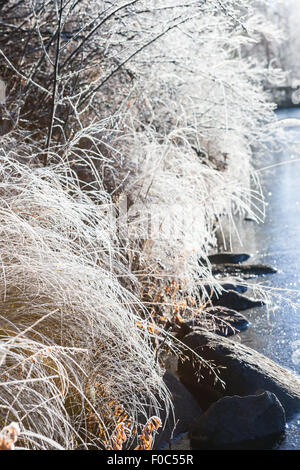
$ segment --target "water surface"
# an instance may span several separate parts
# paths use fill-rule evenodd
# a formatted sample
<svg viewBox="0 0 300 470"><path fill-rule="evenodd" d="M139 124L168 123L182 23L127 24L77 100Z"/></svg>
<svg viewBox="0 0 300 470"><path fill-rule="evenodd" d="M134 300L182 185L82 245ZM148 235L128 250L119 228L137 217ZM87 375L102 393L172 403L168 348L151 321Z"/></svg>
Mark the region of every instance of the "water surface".
<svg viewBox="0 0 300 470"><path fill-rule="evenodd" d="M251 322L251 326L239 336L242 343L264 354L281 365L300 375L300 309L297 305L300 301L300 160L300 127L286 128L285 135L293 142L299 141L298 155L287 146L279 153L272 155L272 162L266 161L267 166L273 163L272 167L261 172L264 191L267 204L266 223L258 225L254 221L244 220L237 223L243 244L242 248L237 238L233 240L233 250L251 253L252 257L248 262L260 262L270 264L278 269L278 273L259 278L259 282L264 282L268 287L279 289L275 292L273 302L275 306L274 312L270 314L266 308L260 308L245 312ZM300 449L300 416L288 424L286 437L280 446L281 449ZM290 109L277 112L278 119L296 118L300 119L300 109ZM263 161L260 166L265 166Z"/></svg>

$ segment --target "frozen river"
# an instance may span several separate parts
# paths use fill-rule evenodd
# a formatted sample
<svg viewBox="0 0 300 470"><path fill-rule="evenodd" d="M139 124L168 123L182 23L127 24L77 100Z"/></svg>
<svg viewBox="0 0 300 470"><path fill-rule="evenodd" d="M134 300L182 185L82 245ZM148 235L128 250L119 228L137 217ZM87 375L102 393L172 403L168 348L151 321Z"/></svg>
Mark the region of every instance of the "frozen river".
<svg viewBox="0 0 300 470"><path fill-rule="evenodd" d="M249 262L260 262L268 264L277 268L279 273L259 278L255 282L264 282L268 290L276 287L273 295L274 311L268 314L267 308L260 308L245 312L251 323L250 327L239 336L242 343L249 346L265 355L285 367L300 375L300 204L300 127L286 128L285 132L291 142L299 142L298 149L298 154L286 146L284 150L273 156L272 167L261 171L263 188L267 204L265 224L258 224L250 220L243 220L237 223L243 244L242 248L237 239L233 243L233 251L243 251L253 254ZM300 415L287 425L286 437L280 446L281 449L300 449ZM277 114L279 119L295 118L300 120L300 109L281 110Z"/></svg>

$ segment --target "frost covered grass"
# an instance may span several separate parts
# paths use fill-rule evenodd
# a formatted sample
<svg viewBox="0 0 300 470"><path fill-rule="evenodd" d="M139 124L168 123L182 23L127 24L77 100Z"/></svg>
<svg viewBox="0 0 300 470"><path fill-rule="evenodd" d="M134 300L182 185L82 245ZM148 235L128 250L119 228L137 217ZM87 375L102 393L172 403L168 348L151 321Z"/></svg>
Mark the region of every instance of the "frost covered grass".
<svg viewBox="0 0 300 470"><path fill-rule="evenodd" d="M133 1L34 1L30 2L1 2L0 11L4 18L0 40L0 54L5 66L1 77L6 85L6 101L2 106L0 166L1 269L0 366L0 428L14 421L20 424L22 445L27 448L112 448L117 435L130 447L136 443L136 434L171 405L163 379L159 351L165 346L180 351L159 319L163 316L174 323L178 314L202 312L201 285L220 290L219 282L213 277L207 256L216 245L216 232L225 216L235 230L234 215L247 214L259 220L264 214L260 184L251 162L253 152L261 159L274 125L273 106L267 100L261 85L267 71L242 51L257 40L263 24L257 21L249 1L242 2L210 0L201 2ZM116 427L121 416L122 430Z"/></svg>
<svg viewBox="0 0 300 470"><path fill-rule="evenodd" d="M76 186L75 180L57 165L53 167L30 169L2 153L0 157L1 239L1 391L0 396L1 416L6 422L17 421L31 432L22 434L28 443L37 447L49 444L51 439L66 448L97 442L89 427L96 427L103 432L103 441L109 441L108 427L114 424L108 420L107 400L126 405L127 412L136 420L137 414L146 414L145 408L151 406L159 416L158 396L167 397L158 368L155 364L147 327L137 328L137 310L138 300L125 289L118 280L125 272L109 221L110 199L95 191L92 200ZM98 439L98 445L104 444Z"/></svg>

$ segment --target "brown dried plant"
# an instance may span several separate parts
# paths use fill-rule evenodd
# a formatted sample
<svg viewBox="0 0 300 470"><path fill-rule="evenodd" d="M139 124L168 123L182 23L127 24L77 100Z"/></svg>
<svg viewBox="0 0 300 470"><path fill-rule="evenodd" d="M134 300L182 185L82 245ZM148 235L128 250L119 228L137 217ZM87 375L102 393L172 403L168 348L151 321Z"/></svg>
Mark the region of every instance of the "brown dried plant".
<svg viewBox="0 0 300 470"><path fill-rule="evenodd" d="M138 441L139 443L135 450L150 450L152 449L153 441L153 433L155 433L162 425L161 421L158 417L154 416L148 420L143 429L141 433L138 437Z"/></svg>
<svg viewBox="0 0 300 470"><path fill-rule="evenodd" d="M15 448L15 444L20 434L20 430L19 426L16 422L12 422L12 423L2 429L0 433L0 450L14 450Z"/></svg>

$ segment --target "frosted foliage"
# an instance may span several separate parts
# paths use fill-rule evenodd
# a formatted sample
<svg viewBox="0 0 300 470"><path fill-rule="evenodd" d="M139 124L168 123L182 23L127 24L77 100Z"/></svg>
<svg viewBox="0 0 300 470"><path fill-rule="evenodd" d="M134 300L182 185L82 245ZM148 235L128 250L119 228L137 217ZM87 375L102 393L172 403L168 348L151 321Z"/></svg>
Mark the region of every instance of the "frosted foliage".
<svg viewBox="0 0 300 470"><path fill-rule="evenodd" d="M154 327L148 304L140 294L143 290L143 280L151 278L155 289L171 280L183 280L188 293L199 292L200 283L219 288L209 263L202 262L216 247L216 233L225 217L235 230L234 214L247 214L259 220L264 214L260 184L251 159L261 162L274 130L274 108L263 88L264 80L279 79L279 67L268 66L249 52L260 46L262 31L268 38L277 34L271 23L264 23L262 12L256 12L256 3L248 0L152 1L147 0L85 1L70 0L21 2L13 0L0 4L0 12L4 17L0 39L0 53L3 63L0 134L0 301L0 429L16 421L20 429L19 446L34 448L106 448L111 446L117 419L111 416L108 402L124 406L132 421L126 446L134 444L133 426L146 424L148 418L172 407L163 379L157 344L176 349L168 334Z"/></svg>
<svg viewBox="0 0 300 470"><path fill-rule="evenodd" d="M89 405L104 428L105 396L125 404L134 417L138 411L146 415L142 397L146 396L159 416L158 398L159 394L167 400L158 366L155 366L146 322L142 329L137 328L137 299L122 287L117 278L126 274L121 263L115 236L111 228L109 213L111 202L100 193L93 201L76 187L76 181L59 166L32 170L11 159L2 151L0 158L1 241L0 246L1 272L1 310L0 373L2 378L0 397L1 414L16 419L36 435L25 432L21 436L35 448L58 447L71 448L76 445L92 444L93 436L79 426L85 415L83 404ZM65 399L70 395L81 404L81 410L74 424L66 409ZM91 394L96 382L104 395Z"/></svg>

